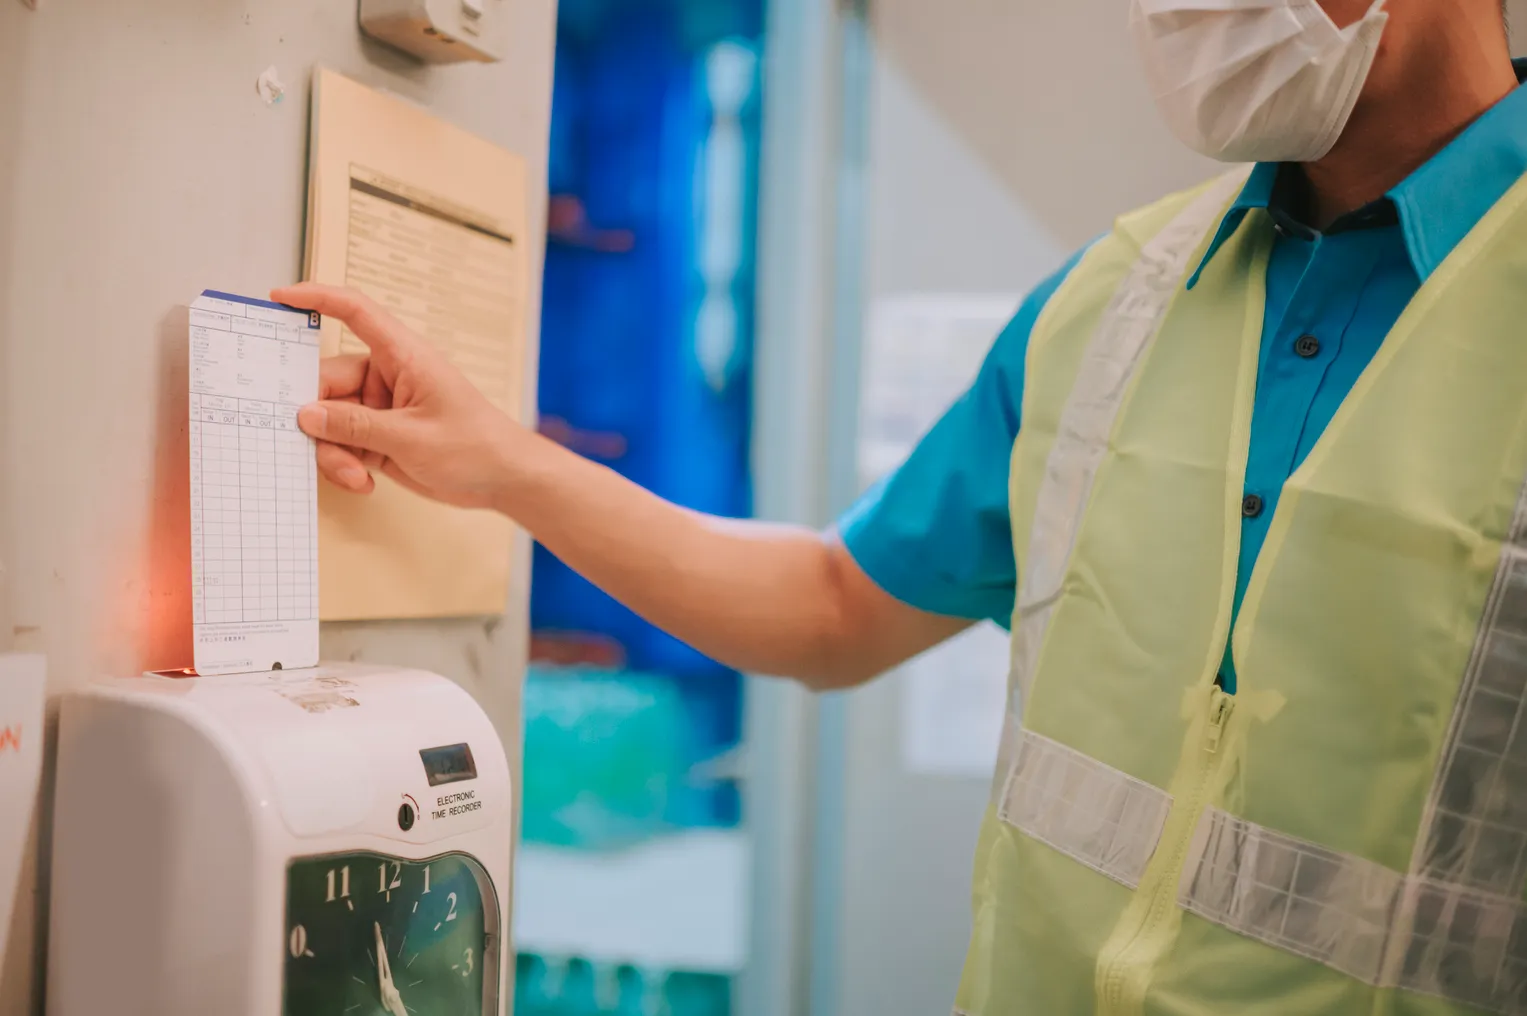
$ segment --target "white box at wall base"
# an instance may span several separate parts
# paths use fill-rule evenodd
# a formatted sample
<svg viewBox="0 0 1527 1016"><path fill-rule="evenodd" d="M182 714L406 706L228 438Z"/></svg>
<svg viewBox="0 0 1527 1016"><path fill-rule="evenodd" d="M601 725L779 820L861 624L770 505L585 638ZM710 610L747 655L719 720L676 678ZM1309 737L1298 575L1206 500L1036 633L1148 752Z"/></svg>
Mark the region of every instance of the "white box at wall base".
<svg viewBox="0 0 1527 1016"><path fill-rule="evenodd" d="M43 745L46 671L45 658L39 655L15 654L0 656L0 815L5 816L0 821L0 956L4 956L16 901L17 890L32 824L27 817L33 814L40 780Z"/></svg>
<svg viewBox="0 0 1527 1016"><path fill-rule="evenodd" d="M365 33L430 63L451 63L467 61L496 62L504 58L507 46L505 35L508 20L504 7L513 0L360 0L360 23Z"/></svg>
<svg viewBox="0 0 1527 1016"><path fill-rule="evenodd" d="M49 1016L270 1016L277 1013L501 1016L507 1001L512 798L508 763L494 727L467 691L434 673L348 664L311 669L191 678L155 675L98 682L62 699L53 828L47 1003Z"/></svg>

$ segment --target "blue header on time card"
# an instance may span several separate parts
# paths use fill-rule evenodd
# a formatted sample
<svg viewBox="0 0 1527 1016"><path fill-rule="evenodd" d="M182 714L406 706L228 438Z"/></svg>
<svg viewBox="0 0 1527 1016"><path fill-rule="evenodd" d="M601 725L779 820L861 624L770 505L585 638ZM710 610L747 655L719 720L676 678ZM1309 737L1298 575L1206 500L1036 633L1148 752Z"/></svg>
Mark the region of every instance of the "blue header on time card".
<svg viewBox="0 0 1527 1016"><path fill-rule="evenodd" d="M315 311L308 311L269 301L242 296L209 289L204 291L193 306L198 309L275 322L290 327L304 327L315 330L321 328L321 315Z"/></svg>

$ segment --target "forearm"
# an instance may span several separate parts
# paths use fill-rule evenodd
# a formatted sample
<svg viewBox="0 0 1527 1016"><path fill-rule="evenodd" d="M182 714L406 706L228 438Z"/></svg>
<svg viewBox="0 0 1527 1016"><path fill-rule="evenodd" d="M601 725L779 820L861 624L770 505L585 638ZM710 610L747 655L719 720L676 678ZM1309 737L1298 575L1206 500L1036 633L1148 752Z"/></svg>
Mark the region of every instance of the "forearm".
<svg viewBox="0 0 1527 1016"><path fill-rule="evenodd" d="M514 519L567 564L653 624L739 670L796 677L818 688L841 687L867 679L964 628L968 621L925 613L894 598L872 580L837 540L801 529L716 519L678 508L511 421L432 348L362 293L305 283L273 292L274 299L341 319L367 344L371 355L329 358L321 367L320 402L303 407L298 419L303 431L317 442L316 463L324 476L345 490L364 495L374 490L373 468L422 496L464 508L494 508Z"/></svg>
<svg viewBox="0 0 1527 1016"><path fill-rule="evenodd" d="M878 630L855 584L863 576L844 576L844 552L829 538L806 529L711 517L674 506L611 471L537 437L517 454L502 508L563 562L651 623L718 660L741 671L795 677L817 688L840 687L867 679L910 653L905 640Z"/></svg>

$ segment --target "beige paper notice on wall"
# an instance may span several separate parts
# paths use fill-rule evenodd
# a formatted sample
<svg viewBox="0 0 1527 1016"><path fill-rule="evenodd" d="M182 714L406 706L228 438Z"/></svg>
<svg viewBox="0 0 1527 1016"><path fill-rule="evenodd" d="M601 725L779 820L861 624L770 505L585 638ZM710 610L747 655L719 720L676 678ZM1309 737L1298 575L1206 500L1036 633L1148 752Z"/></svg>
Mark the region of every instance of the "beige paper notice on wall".
<svg viewBox="0 0 1527 1016"><path fill-rule="evenodd" d="M332 71L318 70L313 83L306 273L309 280L351 286L370 295L447 355L499 407L518 418L525 358L526 260L526 169L524 160L397 98L371 90ZM377 475L377 490L367 497L352 495L324 483L319 499L320 618L325 621L494 615L506 609L513 527L502 515L438 506ZM337 321L324 319L323 354L364 352L365 346Z"/></svg>

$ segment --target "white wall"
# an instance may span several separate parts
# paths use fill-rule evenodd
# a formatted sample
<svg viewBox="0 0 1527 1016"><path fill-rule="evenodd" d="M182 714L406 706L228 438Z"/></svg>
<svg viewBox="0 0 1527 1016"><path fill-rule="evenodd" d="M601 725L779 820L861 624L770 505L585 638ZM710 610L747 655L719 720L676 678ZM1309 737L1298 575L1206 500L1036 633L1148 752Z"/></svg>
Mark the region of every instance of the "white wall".
<svg viewBox="0 0 1527 1016"><path fill-rule="evenodd" d="M920 239L983 274L960 288L1013 283L987 256L991 237L1037 225L1066 252L1106 228L1114 214L1157 197L1208 172L1210 165L1172 141L1162 127L1138 71L1127 29L1125 0L1074 0L1064 3L958 0L933 5L910 0L873 0L871 9L878 51L876 156L877 194L888 199L906 186L896 178L932 157L925 155L910 164L887 157L911 155L930 141L903 129L912 115L933 122L944 137L940 159L965 162L1007 197L994 208L981 192L961 191L958 179L924 177L922 194L928 213L946 216ZM922 279L899 279L888 257L871 270L875 285L926 284ZM902 213L904 207L883 202L878 208ZM905 97L924 112L913 113ZM1021 253L1014 245L1008 263Z"/></svg>
<svg viewBox="0 0 1527 1016"><path fill-rule="evenodd" d="M1107 227L1113 215L1211 173L1214 166L1174 142L1162 127L1138 69L1128 33L1126 0L1078 0L1051 4L1008 0L948 0L935 4L906 0L869 0L877 50L873 166L876 196L871 291L943 287L970 291L1013 286L1015 269L1030 268L1036 240L1043 236L1067 253ZM1518 54L1527 54L1527 0L1507 0Z"/></svg>
<svg viewBox="0 0 1527 1016"><path fill-rule="evenodd" d="M430 69L358 37L355 0L41 0L35 13L14 0L0 0L0 421L0 555L7 594L0 598L0 645L47 652L55 694L96 677L179 663L186 611L184 420L170 393L185 391L186 338L176 310L207 286L254 294L299 277L303 239L308 74L317 62L397 93L526 157L531 169L531 223L542 222L555 0L506 0L512 44L504 63ZM518 692L525 644L523 595L502 621L330 626L324 633L325 655L421 665L458 679L486 705L517 764L519 756ZM33 1011L37 1000L31 894L24 893L0 979L0 1015ZM255 78L274 63L289 87L286 101L269 109L256 97ZM539 321L539 237L534 229L529 327ZM523 542L515 586L524 594L529 561ZM46 842L46 814L33 818Z"/></svg>

